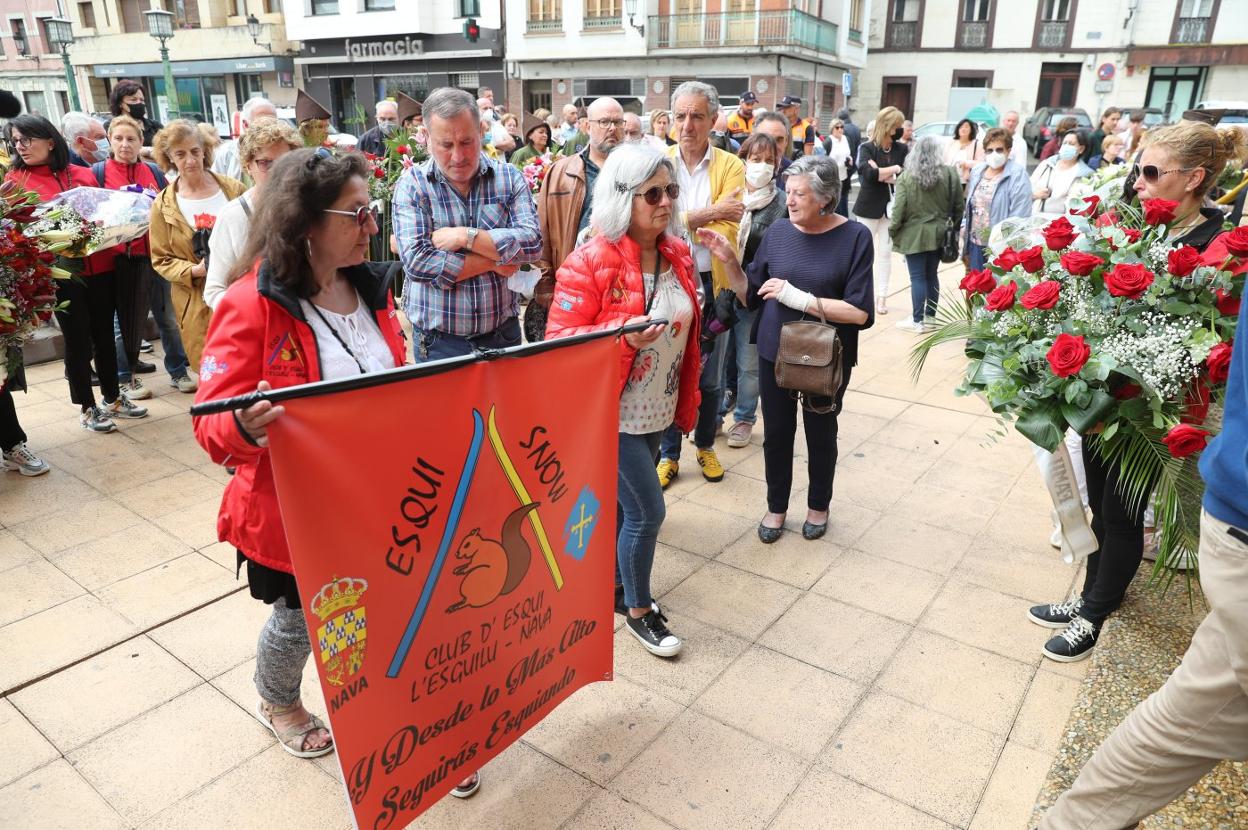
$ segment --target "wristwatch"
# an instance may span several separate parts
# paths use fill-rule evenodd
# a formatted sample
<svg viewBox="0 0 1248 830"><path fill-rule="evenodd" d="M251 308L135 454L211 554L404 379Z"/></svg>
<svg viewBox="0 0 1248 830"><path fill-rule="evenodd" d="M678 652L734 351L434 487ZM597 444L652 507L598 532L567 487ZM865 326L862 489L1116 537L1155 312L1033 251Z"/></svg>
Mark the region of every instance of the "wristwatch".
<svg viewBox="0 0 1248 830"><path fill-rule="evenodd" d="M474 247L475 240L479 232L477 228L473 227L468 227L466 230L466 235L467 241L466 248L471 252Z"/></svg>

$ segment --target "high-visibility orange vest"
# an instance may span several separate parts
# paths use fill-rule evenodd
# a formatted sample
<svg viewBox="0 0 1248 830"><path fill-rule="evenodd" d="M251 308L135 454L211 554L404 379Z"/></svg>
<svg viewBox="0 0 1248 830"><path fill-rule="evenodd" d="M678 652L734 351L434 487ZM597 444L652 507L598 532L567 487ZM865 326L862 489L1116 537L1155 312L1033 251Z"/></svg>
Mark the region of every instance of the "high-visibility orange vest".
<svg viewBox="0 0 1248 830"><path fill-rule="evenodd" d="M739 112L735 112L727 119L727 129L730 134L746 134L751 133L754 117L745 118Z"/></svg>

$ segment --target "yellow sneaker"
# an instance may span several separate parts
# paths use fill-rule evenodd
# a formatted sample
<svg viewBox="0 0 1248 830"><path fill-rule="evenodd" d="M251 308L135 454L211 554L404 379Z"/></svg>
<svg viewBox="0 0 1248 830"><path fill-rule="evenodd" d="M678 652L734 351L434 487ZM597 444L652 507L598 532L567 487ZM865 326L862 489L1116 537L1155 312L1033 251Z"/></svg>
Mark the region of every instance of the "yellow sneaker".
<svg viewBox="0 0 1248 830"><path fill-rule="evenodd" d="M698 449L696 454L697 460L702 469L702 474L707 481L716 482L720 481L724 478L725 472L713 448L711 449Z"/></svg>
<svg viewBox="0 0 1248 830"><path fill-rule="evenodd" d="M679 462L675 460L665 458L660 460L656 468L659 481L662 489L665 491L678 475L679 469Z"/></svg>

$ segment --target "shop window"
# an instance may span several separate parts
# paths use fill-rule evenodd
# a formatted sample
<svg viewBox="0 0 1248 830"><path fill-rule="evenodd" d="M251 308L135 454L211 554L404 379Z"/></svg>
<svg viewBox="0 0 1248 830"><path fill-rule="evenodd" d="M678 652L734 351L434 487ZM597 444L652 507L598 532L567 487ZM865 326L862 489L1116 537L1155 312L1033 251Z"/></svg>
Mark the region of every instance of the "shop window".
<svg viewBox="0 0 1248 830"><path fill-rule="evenodd" d="M96 23L93 2L78 2L78 8L79 18L81 26L85 28L96 28Z"/></svg>

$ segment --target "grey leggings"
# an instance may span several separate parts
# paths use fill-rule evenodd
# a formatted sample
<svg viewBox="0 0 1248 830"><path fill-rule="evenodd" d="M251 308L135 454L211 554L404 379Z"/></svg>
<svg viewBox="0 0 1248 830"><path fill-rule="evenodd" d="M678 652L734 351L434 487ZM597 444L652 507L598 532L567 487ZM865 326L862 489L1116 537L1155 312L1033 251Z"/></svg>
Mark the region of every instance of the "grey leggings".
<svg viewBox="0 0 1248 830"><path fill-rule="evenodd" d="M304 666L311 652L311 648L302 610L288 608L284 599L279 599L272 604L273 613L262 629L258 638L256 673L254 679L260 697L271 705L286 706L299 702L301 682Z"/></svg>

